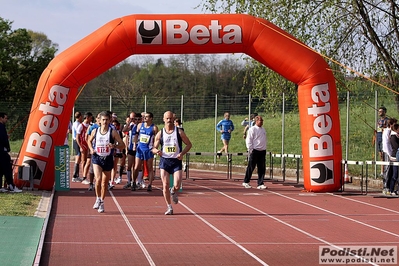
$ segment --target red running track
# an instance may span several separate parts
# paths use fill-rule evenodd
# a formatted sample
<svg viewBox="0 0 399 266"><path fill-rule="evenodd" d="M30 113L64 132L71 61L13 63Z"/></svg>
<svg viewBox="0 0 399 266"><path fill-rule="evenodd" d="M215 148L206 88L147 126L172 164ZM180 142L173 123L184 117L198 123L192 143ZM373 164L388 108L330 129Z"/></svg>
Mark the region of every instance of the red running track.
<svg viewBox="0 0 399 266"><path fill-rule="evenodd" d="M87 186L79 183L71 183L72 187L69 192L56 192L50 217L40 265L280 265L319 265L319 246L399 246L399 199L382 197L378 194L352 195L325 193L318 194L302 192L301 188L267 182L268 190L244 189L239 181L225 180L225 173L220 173L190 170L190 178L199 178L194 180L184 180L183 190L179 195L180 204L174 205L174 216L165 216L166 205L162 196L161 180L155 180L153 192L123 190L122 185L118 185L105 198L105 213L101 214L92 209L95 200L94 193L87 191ZM217 180L199 180L210 177L221 178ZM250 183L255 187L256 181Z"/></svg>

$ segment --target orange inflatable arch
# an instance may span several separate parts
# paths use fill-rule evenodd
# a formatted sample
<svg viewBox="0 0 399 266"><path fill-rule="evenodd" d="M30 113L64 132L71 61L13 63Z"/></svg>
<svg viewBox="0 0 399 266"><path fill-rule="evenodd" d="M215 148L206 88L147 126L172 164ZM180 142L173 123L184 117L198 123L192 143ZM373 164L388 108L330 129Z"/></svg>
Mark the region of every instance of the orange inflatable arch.
<svg viewBox="0 0 399 266"><path fill-rule="evenodd" d="M303 159L304 185L306 190L317 192L330 192L339 190L341 186L341 149L340 126L337 95L334 77L327 64L321 56L309 49L294 38L268 21L248 15L236 14L191 14L155 15L130 15L111 21L73 45L53 59L43 73L38 83L24 140L17 164L29 162L35 165L34 187L50 191L54 185L54 147L63 145L68 125L79 87L130 56L136 54L178 54L201 53L245 53L299 86L298 93Z"/></svg>

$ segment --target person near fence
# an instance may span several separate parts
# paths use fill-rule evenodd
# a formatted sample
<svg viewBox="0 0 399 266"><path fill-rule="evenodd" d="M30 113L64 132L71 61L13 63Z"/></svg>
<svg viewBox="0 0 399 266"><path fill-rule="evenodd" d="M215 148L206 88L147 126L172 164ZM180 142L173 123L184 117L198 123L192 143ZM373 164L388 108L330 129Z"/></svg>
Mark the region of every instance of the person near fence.
<svg viewBox="0 0 399 266"><path fill-rule="evenodd" d="M152 149L155 135L158 133L158 128L153 122L153 114L150 112L146 112L144 116L144 121L137 125L137 133L134 138L134 142L137 142L135 165L133 173L133 178L131 188L132 191L136 190L136 182L139 172L142 167L143 161L146 165L148 170L148 182L147 191L152 191L152 184L154 177L153 166L154 154L152 153Z"/></svg>
<svg viewBox="0 0 399 266"><path fill-rule="evenodd" d="M70 121L69 120L68 127L65 140L64 143L64 145L68 145L69 147L69 135L72 134L72 122Z"/></svg>
<svg viewBox="0 0 399 266"><path fill-rule="evenodd" d="M390 160L394 161L399 162L399 134L398 136L399 130L399 124L394 124L392 129L392 133L390 138L390 142L392 146L392 151L391 155L392 159ZM387 185L389 189L388 195L396 196L398 194L395 190L395 186L398 178L399 170L399 166L394 165L393 167L392 176L390 181Z"/></svg>
<svg viewBox="0 0 399 266"><path fill-rule="evenodd" d="M93 130L88 139L89 148L92 155L92 160L94 173L96 181L95 186L96 201L92 208L99 210L97 211L100 213L104 212L104 201L109 182L114 161L113 155L114 149L124 149L125 145L118 132L110 127L111 115L105 111L100 113L100 127Z"/></svg>
<svg viewBox="0 0 399 266"><path fill-rule="evenodd" d="M226 111L224 114L224 119L218 122L216 126L216 130L221 133L221 138L223 145L223 146L218 152L218 158L220 158L220 155L224 150L226 154L228 154L228 150L229 142L231 138L231 133L234 129L234 125L232 121L230 119L230 114Z"/></svg>
<svg viewBox="0 0 399 266"><path fill-rule="evenodd" d="M386 114L387 110L385 106L381 106L378 110L379 119L378 119L377 123L377 127L375 131L375 134L377 149L381 162L382 161L384 160L384 156L382 140L382 134L384 130L386 127L388 118ZM384 167L385 166L381 165L381 176L383 176L384 172Z"/></svg>
<svg viewBox="0 0 399 266"><path fill-rule="evenodd" d="M88 157L89 152L87 140L87 133L88 129L91 125L93 116L91 112L86 112L83 117L83 120L77 128L76 131L76 141L78 145L80 150L83 173L82 183L85 184L89 184L87 177L89 173L90 163L90 159L88 160L89 155Z"/></svg>
<svg viewBox="0 0 399 266"><path fill-rule="evenodd" d="M192 147L192 143L182 129L174 125L174 115L170 110L164 113L163 119L164 123L164 128L155 135L154 146L152 149L153 154L157 154L160 158L159 166L160 170L160 174L163 186L163 194L167 207L165 215L173 215L173 210L171 202L171 196L173 203L178 204L178 191L180 188L182 180L182 160L184 156ZM170 175L173 175L173 180L174 182L172 187L170 187ZM182 146L183 142L185 145L184 150ZM159 144L162 147L159 149Z"/></svg>
<svg viewBox="0 0 399 266"><path fill-rule="evenodd" d="M0 112L0 183L1 185L0 192L14 192L18 193L23 191L19 189L19 188L15 186L13 179L13 173L12 175L13 170L12 161L11 157L9 153L11 150L9 141L9 137L7 133L5 125L8 120L8 116L5 112ZM7 188L4 187L3 182L3 174L7 184Z"/></svg>
<svg viewBox="0 0 399 266"><path fill-rule="evenodd" d="M257 167L258 176L257 183L257 188L262 190L268 188L264 184L264 179L266 168L266 156L267 140L266 131L263 125L263 120L262 116L255 116L255 125L251 127L248 131L246 141L246 145L249 155L248 164L246 170L244 181L242 185L246 188L251 188L250 181L255 167Z"/></svg>
<svg viewBox="0 0 399 266"><path fill-rule="evenodd" d="M392 146L390 140L391 134L396 132L393 131L393 125L397 123L397 119L395 118L390 118L387 120L387 124L385 130L383 131L382 138L382 144L384 155L384 161L391 162ZM382 193L385 194L389 193L390 181L391 180L393 167L389 165L385 165L384 169L383 188Z"/></svg>
<svg viewBox="0 0 399 266"><path fill-rule="evenodd" d="M259 113L254 113L250 115L250 118L249 122L247 118L245 118L241 123L241 125L244 126L243 137L245 139L246 139L247 133L250 127L254 126L255 124L255 118L258 114Z"/></svg>
<svg viewBox="0 0 399 266"><path fill-rule="evenodd" d="M74 171L73 175L72 182L81 182L82 180L79 176L80 165L81 161L81 155L80 148L76 140L77 130L80 124L82 123L83 119L81 112L75 112L74 116L75 120L72 126L73 150L74 148L75 156Z"/></svg>
<svg viewBox="0 0 399 266"><path fill-rule="evenodd" d="M184 131L183 124L181 120L182 119L176 118L174 120L174 125L180 129Z"/></svg>

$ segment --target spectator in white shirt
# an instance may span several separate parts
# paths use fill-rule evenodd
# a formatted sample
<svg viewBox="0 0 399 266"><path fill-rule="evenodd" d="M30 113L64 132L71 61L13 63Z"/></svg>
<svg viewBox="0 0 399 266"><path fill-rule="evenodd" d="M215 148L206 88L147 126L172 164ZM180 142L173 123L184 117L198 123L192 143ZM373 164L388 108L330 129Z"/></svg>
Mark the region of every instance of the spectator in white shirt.
<svg viewBox="0 0 399 266"><path fill-rule="evenodd" d="M263 127L263 118L260 116L255 116L255 125L249 128L246 140L246 144L249 155L248 165L246 171L243 186L246 188L251 188L250 182L252 174L256 166L258 170L257 188L262 190L268 188L264 184L264 179L266 167L266 160L265 162L267 143L266 131Z"/></svg>
<svg viewBox="0 0 399 266"><path fill-rule="evenodd" d="M393 125L397 123L397 119L395 118L388 118L386 127L383 131L382 136L382 147L384 154L384 161L396 161L395 159L391 158L392 150L392 146L390 142L390 137L392 134L396 134L396 133L392 131L392 129ZM383 190L383 194L387 194L389 191L390 181L392 177L392 170L393 168L389 165L388 165L384 167L384 175Z"/></svg>

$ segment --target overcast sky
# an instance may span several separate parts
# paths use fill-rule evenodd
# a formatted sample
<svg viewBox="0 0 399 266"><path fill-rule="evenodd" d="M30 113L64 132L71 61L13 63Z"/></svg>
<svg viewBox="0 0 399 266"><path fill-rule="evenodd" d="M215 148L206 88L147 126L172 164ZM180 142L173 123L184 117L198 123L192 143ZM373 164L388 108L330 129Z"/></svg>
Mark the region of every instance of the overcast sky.
<svg viewBox="0 0 399 266"><path fill-rule="evenodd" d="M25 28L37 32L42 32L52 41L59 44L59 52L61 52L110 21L114 19L128 15L137 14L196 14L205 13L199 8L195 9L201 2L201 0L145 0L141 1L135 0L0 0L0 17L13 22L12 29Z"/></svg>

